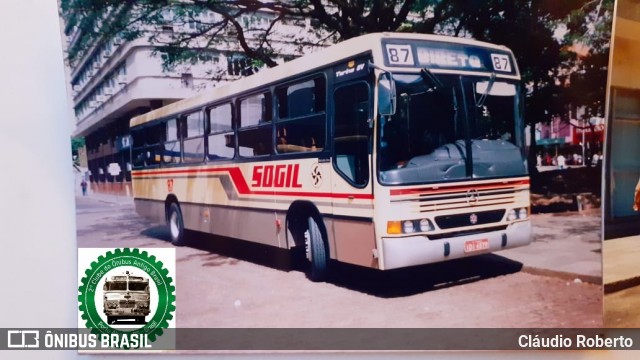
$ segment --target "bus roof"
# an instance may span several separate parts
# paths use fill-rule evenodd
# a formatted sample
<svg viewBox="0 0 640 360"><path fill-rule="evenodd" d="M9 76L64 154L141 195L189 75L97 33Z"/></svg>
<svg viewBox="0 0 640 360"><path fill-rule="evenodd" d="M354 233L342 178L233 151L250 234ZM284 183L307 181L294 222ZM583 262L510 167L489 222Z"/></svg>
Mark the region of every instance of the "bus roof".
<svg viewBox="0 0 640 360"><path fill-rule="evenodd" d="M240 93L286 79L293 75L311 71L342 61L347 60L349 56L356 56L371 52L376 59L382 59L382 52L381 39L427 40L478 46L511 52L507 47L470 39L435 35L408 33L394 33L387 32L369 34L347 40L320 50L316 52L293 60L273 68L263 70L257 73L234 81L219 87L209 89L197 96L181 100L132 118L130 122L130 128L158 119L179 114L199 107L216 100L228 98ZM384 64L380 63L376 66L384 68Z"/></svg>

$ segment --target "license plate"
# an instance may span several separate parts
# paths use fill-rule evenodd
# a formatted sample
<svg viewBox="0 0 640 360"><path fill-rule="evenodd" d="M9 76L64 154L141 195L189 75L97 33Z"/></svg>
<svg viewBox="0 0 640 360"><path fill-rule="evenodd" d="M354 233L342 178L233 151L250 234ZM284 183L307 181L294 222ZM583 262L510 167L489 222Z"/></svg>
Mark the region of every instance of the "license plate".
<svg viewBox="0 0 640 360"><path fill-rule="evenodd" d="M467 253L480 251L489 249L489 243L488 239L480 239L482 240L478 240L466 241L464 247L464 252Z"/></svg>

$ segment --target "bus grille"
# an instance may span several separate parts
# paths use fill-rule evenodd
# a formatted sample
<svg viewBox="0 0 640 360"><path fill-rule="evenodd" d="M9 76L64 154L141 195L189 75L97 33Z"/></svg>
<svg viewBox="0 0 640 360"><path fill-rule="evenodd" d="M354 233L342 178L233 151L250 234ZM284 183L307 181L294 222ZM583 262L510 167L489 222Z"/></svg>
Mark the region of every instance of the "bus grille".
<svg viewBox="0 0 640 360"><path fill-rule="evenodd" d="M122 308L131 308L135 307L135 300L120 300L119 305Z"/></svg>
<svg viewBox="0 0 640 360"><path fill-rule="evenodd" d="M467 209L471 207L503 205L513 204L516 200L516 196L519 191L528 190L520 188L516 189L514 186L506 185L484 189L457 191L441 191L429 189L425 189L425 191L415 190L408 194L399 195L392 200L393 203L402 203L411 202L416 205L416 210L420 213L448 210Z"/></svg>
<svg viewBox="0 0 640 360"><path fill-rule="evenodd" d="M435 217L435 221L439 228L443 229L447 229L472 226L477 225L481 225L500 222L504 216L505 212L504 208L499 210L486 211L471 213L437 216ZM470 221L473 217L474 222Z"/></svg>
<svg viewBox="0 0 640 360"><path fill-rule="evenodd" d="M498 231L502 231L506 229L508 225L500 225L486 228L469 230L456 231L437 234L431 234L427 235L429 240L438 240L447 238L451 238L479 234L483 234L489 232Z"/></svg>

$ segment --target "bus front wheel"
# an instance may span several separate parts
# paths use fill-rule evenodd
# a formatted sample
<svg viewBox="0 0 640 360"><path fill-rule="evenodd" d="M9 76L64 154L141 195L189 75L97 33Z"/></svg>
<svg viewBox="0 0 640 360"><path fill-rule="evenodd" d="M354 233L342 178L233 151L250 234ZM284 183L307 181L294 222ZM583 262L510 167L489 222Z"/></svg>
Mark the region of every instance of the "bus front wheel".
<svg viewBox="0 0 640 360"><path fill-rule="evenodd" d="M308 229L305 235L305 253L310 265L308 272L309 279L313 281L323 281L326 279L328 271L328 255L326 243L316 221L313 217L308 217Z"/></svg>
<svg viewBox="0 0 640 360"><path fill-rule="evenodd" d="M184 233L185 233L183 217L179 205L173 201L169 207L167 219L170 233L171 239L172 244L176 246L181 246L185 244Z"/></svg>

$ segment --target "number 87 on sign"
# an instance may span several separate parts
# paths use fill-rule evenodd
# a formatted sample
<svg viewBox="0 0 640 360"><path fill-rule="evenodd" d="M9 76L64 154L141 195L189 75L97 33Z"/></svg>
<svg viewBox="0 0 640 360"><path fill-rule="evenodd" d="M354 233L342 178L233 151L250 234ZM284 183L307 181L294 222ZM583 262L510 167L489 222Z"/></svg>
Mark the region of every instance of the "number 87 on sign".
<svg viewBox="0 0 640 360"><path fill-rule="evenodd" d="M506 72L511 72L512 70L510 60L508 55L504 54L493 54L492 52L491 57L493 67L495 71Z"/></svg>
<svg viewBox="0 0 640 360"><path fill-rule="evenodd" d="M401 45L389 44L386 46L387 54L387 58L389 59L389 63L393 65L408 65L413 66L414 62L412 50L411 45Z"/></svg>

